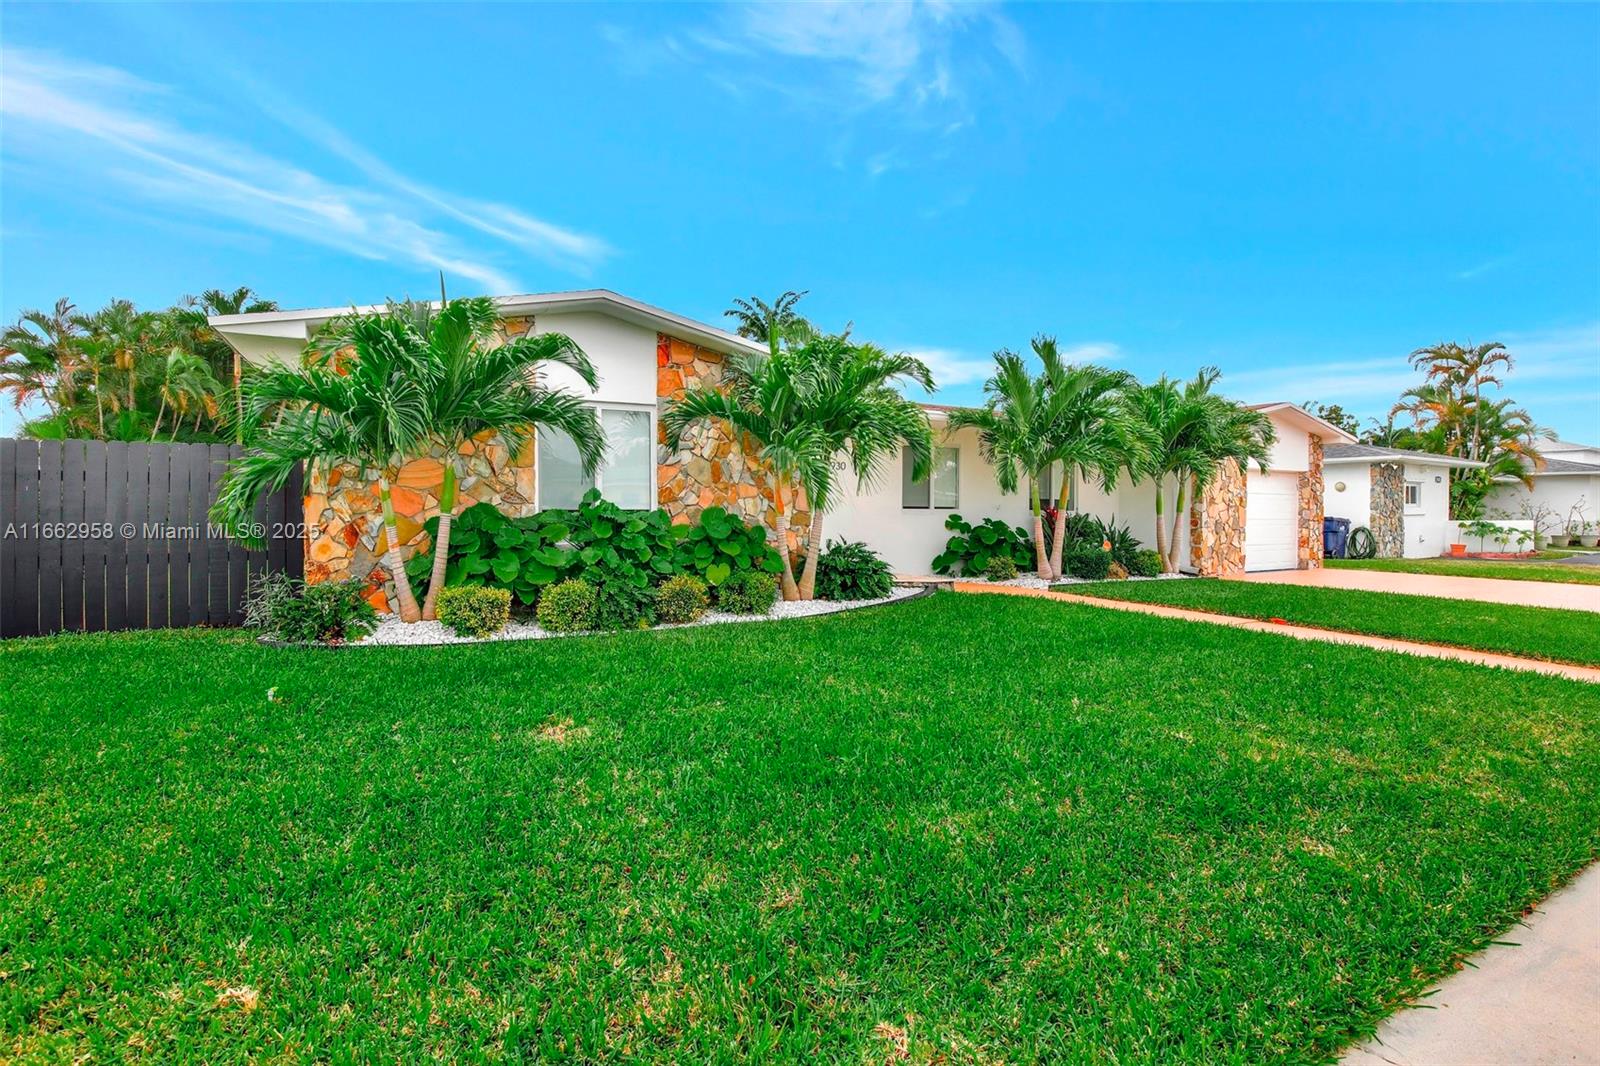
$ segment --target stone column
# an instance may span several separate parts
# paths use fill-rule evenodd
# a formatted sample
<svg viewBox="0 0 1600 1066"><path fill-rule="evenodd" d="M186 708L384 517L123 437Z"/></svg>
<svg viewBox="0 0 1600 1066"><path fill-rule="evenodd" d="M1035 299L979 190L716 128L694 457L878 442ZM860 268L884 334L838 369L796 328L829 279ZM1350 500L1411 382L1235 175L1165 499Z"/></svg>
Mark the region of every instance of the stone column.
<svg viewBox="0 0 1600 1066"><path fill-rule="evenodd" d="M1404 481L1402 465L1394 463L1375 463L1370 468L1370 527L1375 543L1375 557L1380 558L1401 558L1404 553Z"/></svg>
<svg viewBox="0 0 1600 1066"><path fill-rule="evenodd" d="M1200 576L1217 577L1234 576L1244 573L1247 476L1234 461L1229 460L1220 466L1215 477L1192 503L1190 512L1191 562Z"/></svg>
<svg viewBox="0 0 1600 1066"><path fill-rule="evenodd" d="M1324 479L1323 474L1324 444L1321 437L1316 434L1309 434L1308 470L1298 476L1299 530L1298 569L1317 569L1323 566Z"/></svg>

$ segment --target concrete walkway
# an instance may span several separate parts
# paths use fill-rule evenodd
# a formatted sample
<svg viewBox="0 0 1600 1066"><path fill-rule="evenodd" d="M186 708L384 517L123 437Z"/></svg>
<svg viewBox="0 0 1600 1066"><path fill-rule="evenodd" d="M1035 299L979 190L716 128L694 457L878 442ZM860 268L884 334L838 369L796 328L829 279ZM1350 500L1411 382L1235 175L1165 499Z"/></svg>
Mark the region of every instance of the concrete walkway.
<svg viewBox="0 0 1600 1066"><path fill-rule="evenodd" d="M1361 646L1375 649L1539 673L1600 684L1600 668L1547 662L1507 655L1296 625L1282 625L1259 620L1207 613L1162 605L1096 598L1042 589L956 581L953 586L957 592L1028 596L1069 602L1103 609L1118 610L1281 635L1298 639ZM1500 584L1532 584L1524 582L1505 581Z"/></svg>
<svg viewBox="0 0 1600 1066"><path fill-rule="evenodd" d="M1347 1052L1340 1066L1431 1066L1435 1064L1591 1064L1600 1062L1600 866L1592 866L1567 887L1547 898L1527 919L1498 938L1509 943L1493 945L1471 959L1471 965L1448 978L1418 1002L1424 1009L1402 1009L1381 1024L1374 1039Z"/></svg>
<svg viewBox="0 0 1600 1066"><path fill-rule="evenodd" d="M1565 583L1407 573L1369 570L1321 568L1313 570L1291 570L1248 573L1236 579L1251 582L1373 591L1480 601L1484 602L1600 612L1600 586Z"/></svg>

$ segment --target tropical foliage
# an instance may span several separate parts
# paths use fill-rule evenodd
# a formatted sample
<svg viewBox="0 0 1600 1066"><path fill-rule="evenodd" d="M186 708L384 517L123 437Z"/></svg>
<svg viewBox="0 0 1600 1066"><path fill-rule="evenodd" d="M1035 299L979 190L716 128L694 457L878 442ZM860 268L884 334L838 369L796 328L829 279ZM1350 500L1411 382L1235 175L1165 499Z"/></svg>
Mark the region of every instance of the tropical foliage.
<svg viewBox="0 0 1600 1066"><path fill-rule="evenodd" d="M831 541L820 559L818 567L818 595L825 599L838 601L879 599L889 596L893 587L893 571L885 560L864 543L845 541Z"/></svg>
<svg viewBox="0 0 1600 1066"><path fill-rule="evenodd" d="M160 311L141 311L130 301L118 299L93 312L82 312L66 297L47 310L26 310L0 334L0 388L18 410L33 414L22 426L22 435L45 439L82 438L125 441L218 441L241 438L242 384L251 373L207 322L207 315L274 310L277 306L244 287L228 292L212 289Z"/></svg>
<svg viewBox="0 0 1600 1066"><path fill-rule="evenodd" d="M999 519L989 518L975 525L967 521L958 514L952 514L945 520L945 527L954 534L947 540L944 550L931 561L935 574L973 576L988 573L993 560L1008 557L1016 569L1029 566L1033 561L1034 553L1033 542L1027 530L1020 526L1011 526Z"/></svg>

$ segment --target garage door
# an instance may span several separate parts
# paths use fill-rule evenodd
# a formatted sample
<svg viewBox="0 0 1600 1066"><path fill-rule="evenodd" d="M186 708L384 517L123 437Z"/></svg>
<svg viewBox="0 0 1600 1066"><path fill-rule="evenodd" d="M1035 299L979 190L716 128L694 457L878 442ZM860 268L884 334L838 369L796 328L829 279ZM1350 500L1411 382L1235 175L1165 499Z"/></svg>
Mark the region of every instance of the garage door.
<svg viewBox="0 0 1600 1066"><path fill-rule="evenodd" d="M1298 564L1298 475L1294 473L1262 473L1252 469L1247 478L1247 497L1245 561L1247 571L1294 569Z"/></svg>

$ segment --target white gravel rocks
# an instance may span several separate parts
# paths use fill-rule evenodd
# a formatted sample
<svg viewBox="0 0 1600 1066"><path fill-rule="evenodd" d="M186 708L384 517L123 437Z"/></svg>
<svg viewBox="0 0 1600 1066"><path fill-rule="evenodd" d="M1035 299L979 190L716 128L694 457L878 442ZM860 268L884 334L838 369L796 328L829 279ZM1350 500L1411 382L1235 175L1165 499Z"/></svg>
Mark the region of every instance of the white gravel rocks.
<svg viewBox="0 0 1600 1066"><path fill-rule="evenodd" d="M587 636L592 634L550 633L532 622L513 621L499 632L481 640L457 635L438 621L424 621L407 624L392 615L386 615L373 632L351 646L388 645L406 645L419 646ZM896 586L887 598L846 602L818 600L790 602L779 600L768 615L739 615L709 612L696 622L679 625L661 625L654 629L671 629L720 624L760 622L823 615L898 601L920 593L921 588Z"/></svg>

